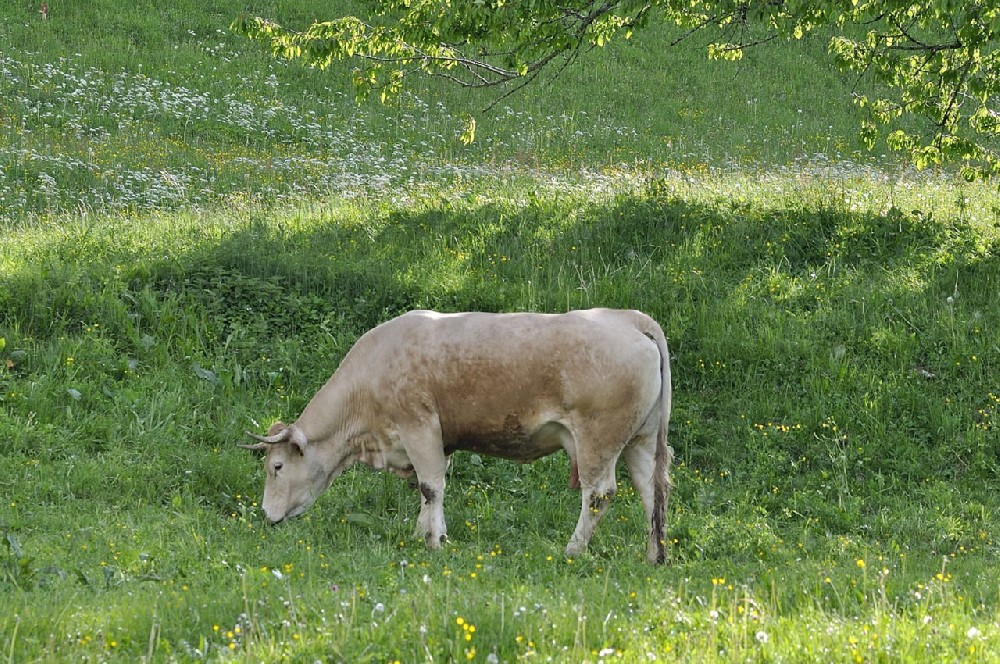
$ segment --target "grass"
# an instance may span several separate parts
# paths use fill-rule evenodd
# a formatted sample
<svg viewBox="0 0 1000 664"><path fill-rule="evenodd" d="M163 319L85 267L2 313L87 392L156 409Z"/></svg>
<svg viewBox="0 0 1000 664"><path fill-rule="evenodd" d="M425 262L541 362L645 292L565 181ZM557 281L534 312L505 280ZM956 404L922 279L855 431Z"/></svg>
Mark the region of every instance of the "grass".
<svg viewBox="0 0 1000 664"><path fill-rule="evenodd" d="M818 97L783 106L765 100L815 93L769 76L766 57L739 70L744 91L719 100L720 69L692 64L671 82L690 92L684 102L667 93L654 114L640 95L603 106L587 89L633 90L640 53L656 53L655 38L583 63L538 95L512 101L505 124L480 123L481 143L466 150L453 139L463 113L483 101L430 85L393 108L356 107L337 77L272 62L226 34L224 6L179 3L175 14L136 4L104 47L86 36L108 23L115 3L52 4L45 28L23 7L5 8L0 103L0 284L0 655L8 661L929 661L995 661L999 651L997 554L998 282L998 193L988 185L966 185L945 174L911 174L852 147L850 110ZM244 431L296 415L363 331L408 308L558 311L595 305L643 308L663 323L674 351L676 487L669 517L670 564L656 569L643 563L643 512L627 481L583 558L560 556L579 509L562 455L525 466L460 454L451 468L445 504L451 543L435 554L410 538L418 500L406 481L359 467L342 476L305 517L272 529L257 509L263 480L258 460L235 446ZM807 80L821 76L820 50L776 51L775 62ZM305 21L324 8L302 0L257 8ZM680 112L719 107L722 121Z"/></svg>
<svg viewBox="0 0 1000 664"><path fill-rule="evenodd" d="M0 122L0 221L7 223L67 213L106 211L117 213L225 205L245 197L269 203L333 194L354 196L509 169L596 171L624 166L641 173L669 168L698 174L711 169L767 165L798 169L855 169L873 159L853 136L859 114L849 105L850 83L831 75L819 38L797 47L750 52L744 62L705 64L701 43L671 50L658 47L672 35L659 28L620 48L592 50L561 76L480 116L479 141L466 148L457 140L468 113L478 113L491 98L466 94L433 80L388 106L355 104L349 66L321 73L276 60L227 32L230 8L224 3L175 3L168 11L148 2L121 4L104 0L84 5L49 2L51 19L43 22L24 4L0 10L11 29L1 36ZM253 2L246 8L299 27L328 8L309 0L279 3ZM650 112L645 90L656 91L655 112ZM642 57L652 51L662 61L654 67Z"/></svg>

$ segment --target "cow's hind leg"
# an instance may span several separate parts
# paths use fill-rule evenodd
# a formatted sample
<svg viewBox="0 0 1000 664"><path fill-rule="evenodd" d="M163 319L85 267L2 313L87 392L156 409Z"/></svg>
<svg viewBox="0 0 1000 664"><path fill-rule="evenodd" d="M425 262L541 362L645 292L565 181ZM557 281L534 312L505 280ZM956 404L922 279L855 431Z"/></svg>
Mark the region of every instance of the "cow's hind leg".
<svg viewBox="0 0 1000 664"><path fill-rule="evenodd" d="M647 561L654 563L663 562L665 542L665 528L664 519L656 513L658 497L661 512L665 510L670 488L668 471L669 465L663 470L668 476L656 481L656 461L655 457L656 433L649 435L639 435L622 451L633 484L641 499L647 516L648 530Z"/></svg>
<svg viewBox="0 0 1000 664"><path fill-rule="evenodd" d="M581 554L587 547L597 525L605 513L617 489L615 478L615 459L611 459L609 463L606 459L598 468L589 467L584 460L580 465L581 511L576 528L565 550L565 555L570 558Z"/></svg>

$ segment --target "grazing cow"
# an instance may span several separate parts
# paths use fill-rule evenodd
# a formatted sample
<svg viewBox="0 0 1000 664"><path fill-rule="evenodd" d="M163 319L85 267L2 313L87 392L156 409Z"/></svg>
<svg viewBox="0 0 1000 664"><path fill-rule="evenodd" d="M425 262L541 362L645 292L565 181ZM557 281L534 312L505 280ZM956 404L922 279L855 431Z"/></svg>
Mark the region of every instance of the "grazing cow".
<svg viewBox="0 0 1000 664"><path fill-rule="evenodd" d="M263 511L272 523L302 514L345 468L357 462L407 475L415 473L422 499L416 531L434 549L446 539L443 499L449 455L458 449L525 462L565 449L571 460L571 485L578 482L583 497L578 523L565 551L567 557L582 553L616 490L616 462L622 454L649 519L647 560L661 564L665 558L665 516L671 485L668 473L673 453L666 440L672 398L668 346L659 324L639 311L597 309L559 314L513 313L509 314L408 312L363 334L294 424L274 423L265 437L247 432L258 443L241 447L267 451Z"/></svg>

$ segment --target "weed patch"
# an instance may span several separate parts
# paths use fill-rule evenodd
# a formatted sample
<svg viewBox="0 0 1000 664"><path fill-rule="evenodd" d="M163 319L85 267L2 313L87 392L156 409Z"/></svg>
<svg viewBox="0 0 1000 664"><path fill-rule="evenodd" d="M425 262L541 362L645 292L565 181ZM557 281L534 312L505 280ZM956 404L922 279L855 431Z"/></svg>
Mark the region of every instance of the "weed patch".
<svg viewBox="0 0 1000 664"><path fill-rule="evenodd" d="M822 71L823 49L756 51L737 69L702 65L698 44L663 54L652 31L637 49L589 53L538 96L515 99L481 120L477 145L461 148L455 139L466 113L483 102L432 83L388 108L353 104L348 70L313 71L274 61L228 35L226 3L128 4L97 0L85 6L52 2L46 22L19 4L0 9L8 29L0 37L0 573L0 651L10 661L868 661L984 660L997 651L997 419L999 202L994 188L957 182L945 173L903 173L844 138L856 119L826 99L840 83ZM437 553L411 538L420 494L403 479L353 467L302 518L270 528L259 510L262 473L256 459L235 447L243 432L295 417L363 332L410 308L559 311L590 306L641 308L661 322L671 341L675 398L670 438L677 458L668 523L669 565L652 570L637 552L646 532L641 504L625 476L587 555L567 560L560 549L580 508L563 454L526 465L457 454L449 471L445 502L451 540ZM330 10L309 0L247 6L298 26ZM639 103L642 89L657 89L657 104Z"/></svg>
<svg viewBox="0 0 1000 664"><path fill-rule="evenodd" d="M764 204L765 192L722 177L700 183L666 180L609 194L534 193L518 201L501 182L402 203L359 201L203 215L149 215L136 225L90 217L85 225L38 227L1 251L6 257L0 380L6 465L4 585L16 616L2 631L18 653L132 658L152 652L178 658L357 656L364 648L388 659L696 658L706 649L753 658L836 653L846 659L982 652L998 637L983 616L992 612L997 585L987 571L996 548L996 497L986 488L996 475L993 310L995 219L931 201L919 187L887 209L874 189L861 209L816 182ZM260 478L254 460L232 449L240 431L295 416L361 332L410 307L559 310L592 304L640 307L660 318L672 339L677 398L671 436L678 458L669 528L671 564L653 576L633 553L644 527L641 506L625 478L590 554L576 561L561 558L556 535L574 521L579 499L565 489L565 460L557 456L526 466L468 455L453 463L447 492L452 541L439 555L410 540L417 496L404 480L359 468L344 475L307 516L279 528L266 528L258 509ZM42 636L55 612L70 616L55 646ZM137 599L154 612L128 610Z"/></svg>

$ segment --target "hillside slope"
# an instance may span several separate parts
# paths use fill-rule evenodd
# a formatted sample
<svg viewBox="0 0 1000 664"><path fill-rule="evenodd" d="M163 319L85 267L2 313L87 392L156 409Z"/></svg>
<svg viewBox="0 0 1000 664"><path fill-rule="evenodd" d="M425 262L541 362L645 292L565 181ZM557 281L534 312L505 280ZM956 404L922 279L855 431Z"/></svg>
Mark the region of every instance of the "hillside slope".
<svg viewBox="0 0 1000 664"><path fill-rule="evenodd" d="M856 160L843 133L851 114L817 93L747 74L767 62L745 63L738 86L715 69L657 67L656 90L678 82L654 114L641 93L651 39L585 61L539 93L510 100L504 123L481 129L482 144L458 148L455 119L480 102L432 85L391 107L355 106L342 71L320 73L275 62L226 33L226 3L53 3L46 24L22 5L0 9L10 29L0 35L0 606L0 650L11 661L761 661L991 661L1000 650L998 607L1000 355L1000 195L993 187ZM258 510L264 475L257 458L236 446L245 432L294 418L364 331L409 308L560 311L591 306L635 307L656 316L669 336L673 356L675 488L669 512L669 565L645 565L643 508L625 479L586 556L569 561L560 554L581 506L562 453L525 465L456 453L444 502L451 542L435 554L411 537L419 498L405 480L359 467L348 472L300 519L269 528ZM292 0L254 5L253 11L305 21L327 4Z"/></svg>
<svg viewBox="0 0 1000 664"><path fill-rule="evenodd" d="M55 1L45 21L32 6L16 3L0 7L0 18L9 29L0 34L0 217L5 221L87 210L120 212L223 204L231 197L270 201L331 192L353 195L516 168L575 171L625 167L641 173L675 170L693 174L720 167L857 170L869 161L856 140L857 112L849 103L850 83L834 74L820 39L752 51L742 63L709 63L702 43L692 40L672 48L663 47L673 36L659 25L616 47L591 51L557 77L508 98L487 114L480 112L497 94L463 91L439 81L425 81L391 105L355 104L350 62L322 72L279 61L228 32L233 10L225 3L98 2L83 4ZM332 9L325 2L251 2L247 9L297 26ZM466 148L457 138L469 113L479 115L479 141Z"/></svg>

